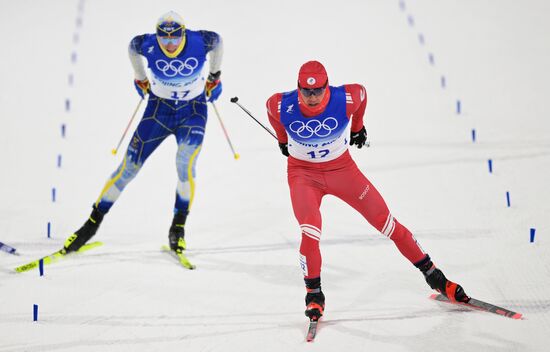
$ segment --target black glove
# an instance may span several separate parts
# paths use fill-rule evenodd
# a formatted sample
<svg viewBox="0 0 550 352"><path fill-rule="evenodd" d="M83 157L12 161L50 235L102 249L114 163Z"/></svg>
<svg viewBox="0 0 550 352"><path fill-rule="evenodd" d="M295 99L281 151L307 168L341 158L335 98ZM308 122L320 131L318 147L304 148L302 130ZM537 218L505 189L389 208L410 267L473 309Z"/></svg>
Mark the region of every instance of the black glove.
<svg viewBox="0 0 550 352"><path fill-rule="evenodd" d="M350 146L355 145L360 149L365 145L367 138L367 133L365 128L363 125L362 129L357 132L351 132L350 141Z"/></svg>
<svg viewBox="0 0 550 352"><path fill-rule="evenodd" d="M205 86L205 91L207 99L210 103L216 101L222 92L222 82L220 81L221 71L217 71L216 73L210 73L207 79Z"/></svg>
<svg viewBox="0 0 550 352"><path fill-rule="evenodd" d="M282 154L287 157L289 156L288 147L288 143L279 143L279 147L281 151Z"/></svg>

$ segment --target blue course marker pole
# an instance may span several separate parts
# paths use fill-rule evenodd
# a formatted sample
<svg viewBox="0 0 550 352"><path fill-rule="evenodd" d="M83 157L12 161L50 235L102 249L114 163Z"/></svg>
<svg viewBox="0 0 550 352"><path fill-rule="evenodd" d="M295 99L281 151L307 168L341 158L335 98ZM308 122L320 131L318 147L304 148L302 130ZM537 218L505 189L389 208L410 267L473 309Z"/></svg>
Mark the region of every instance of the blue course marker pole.
<svg viewBox="0 0 550 352"><path fill-rule="evenodd" d="M434 61L434 56L431 52L428 56L430 64L433 65L434 65L435 59Z"/></svg>
<svg viewBox="0 0 550 352"><path fill-rule="evenodd" d="M56 202L56 188L54 187L52 187L52 202Z"/></svg>
<svg viewBox="0 0 550 352"><path fill-rule="evenodd" d="M421 45L423 45L425 43L425 39L423 34L420 33L418 36L418 39Z"/></svg>
<svg viewBox="0 0 550 352"><path fill-rule="evenodd" d="M38 321L38 306L39 305L35 304L33 306L33 321Z"/></svg>
<svg viewBox="0 0 550 352"><path fill-rule="evenodd" d="M61 137L64 138L65 138L66 134L66 126L67 125L63 124L61 126Z"/></svg>
<svg viewBox="0 0 550 352"><path fill-rule="evenodd" d="M446 78L445 76L441 76L441 87L444 88L446 87Z"/></svg>
<svg viewBox="0 0 550 352"><path fill-rule="evenodd" d="M57 159L57 167L60 168L61 168L62 162L62 155L60 154L58 154Z"/></svg>
<svg viewBox="0 0 550 352"><path fill-rule="evenodd" d="M476 142L476 130L474 129L472 129L471 134L472 138L472 142Z"/></svg>
<svg viewBox="0 0 550 352"><path fill-rule="evenodd" d="M403 12L405 9L405 4L404 0L400 0L399 3L400 8Z"/></svg>
<svg viewBox="0 0 550 352"><path fill-rule="evenodd" d="M20 254L16 253L16 248L10 246L1 242L0 243L0 250L11 254L18 255Z"/></svg>
<svg viewBox="0 0 550 352"><path fill-rule="evenodd" d="M50 238L51 238L51 222L48 222L47 225L47 237Z"/></svg>
<svg viewBox="0 0 550 352"><path fill-rule="evenodd" d="M456 112L457 114L461 114L461 101L459 100L457 100L456 105Z"/></svg>
<svg viewBox="0 0 550 352"><path fill-rule="evenodd" d="M39 275L42 276L44 275L44 262L42 257L40 260L39 258Z"/></svg>
<svg viewBox="0 0 550 352"><path fill-rule="evenodd" d="M510 194L510 193L508 190L506 193L507 207L511 207Z"/></svg>
<svg viewBox="0 0 550 352"><path fill-rule="evenodd" d="M535 239L535 234L536 230L535 228L531 228L530 231L530 243L534 243Z"/></svg>
<svg viewBox="0 0 550 352"><path fill-rule="evenodd" d="M493 171L493 166L492 159L488 159L488 167L489 173L492 173Z"/></svg>

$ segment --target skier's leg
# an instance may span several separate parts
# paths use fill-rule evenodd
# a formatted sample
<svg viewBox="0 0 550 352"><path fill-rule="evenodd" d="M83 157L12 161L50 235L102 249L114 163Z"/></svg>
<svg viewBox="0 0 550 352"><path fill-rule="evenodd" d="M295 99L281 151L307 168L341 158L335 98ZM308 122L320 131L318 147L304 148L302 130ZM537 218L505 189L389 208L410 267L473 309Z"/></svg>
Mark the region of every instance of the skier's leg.
<svg viewBox="0 0 550 352"><path fill-rule="evenodd" d="M330 187L331 193L340 198L357 210L371 225L394 242L400 252L413 264L418 262L427 256L425 254L410 231L396 220L390 212L384 200L380 194L370 181L363 175L357 167L352 161L347 168L330 174Z"/></svg>
<svg viewBox="0 0 550 352"><path fill-rule="evenodd" d="M186 244L184 239L185 233L185 223L194 199L195 191L196 164L201 148L205 132L206 116L206 105L199 102L194 102L193 110L189 105L189 117L182 119L183 123L177 128L175 133L178 145L178 150L176 156L176 163L178 176L175 199L174 214L173 220L169 232L169 243L172 250L181 251L185 250Z"/></svg>
<svg viewBox="0 0 550 352"><path fill-rule="evenodd" d="M305 279L316 278L320 276L322 260L319 247L319 243L321 236L322 220L320 210L320 206L323 195L322 191L300 180L289 183L292 206L295 216L300 226L301 230L300 263Z"/></svg>
<svg viewBox="0 0 550 352"><path fill-rule="evenodd" d="M145 117L141 120L134 133L123 160L119 166L106 183L94 206L103 213L106 214L125 188L137 175L147 159L172 131L166 128L166 126L156 119L154 115L150 117Z"/></svg>
<svg viewBox="0 0 550 352"><path fill-rule="evenodd" d="M295 216L301 228L300 264L303 271L307 294L305 299L306 305L306 309L305 314L311 318L318 319L323 313L325 305L325 298L321 288L321 281L320 277L322 261L319 245L321 235L322 221L321 214L319 209L324 192L319 188L315 186L308 180L301 177L293 177L293 173L289 171L289 181L291 200Z"/></svg>
<svg viewBox="0 0 550 352"><path fill-rule="evenodd" d="M133 135L123 160L119 166L106 183L93 207L91 215L81 228L71 235L65 242L64 247L67 252L76 251L92 237L97 231L105 214L109 211L111 207L131 180L135 177L147 159L151 154L166 137L172 133L167 127L158 120L162 111L159 107L160 103L160 99L154 98L149 100L144 116L138 125Z"/></svg>
<svg viewBox="0 0 550 352"><path fill-rule="evenodd" d="M421 270L431 288L439 291L447 296L452 300L466 301L469 299L460 285L446 279L441 270L435 267L430 258L422 249L410 231L393 217L381 195L372 184L353 163L346 171L331 174L330 183L333 194L341 198L364 216L370 224L393 241L401 253L412 263Z"/></svg>

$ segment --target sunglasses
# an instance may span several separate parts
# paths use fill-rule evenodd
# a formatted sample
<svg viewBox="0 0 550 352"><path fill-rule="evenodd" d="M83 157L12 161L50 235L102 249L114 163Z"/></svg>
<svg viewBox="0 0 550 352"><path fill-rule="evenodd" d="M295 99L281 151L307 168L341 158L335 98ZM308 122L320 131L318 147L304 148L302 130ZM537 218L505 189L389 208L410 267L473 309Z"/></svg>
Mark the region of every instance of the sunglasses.
<svg viewBox="0 0 550 352"><path fill-rule="evenodd" d="M162 45L166 45L171 44L178 45L181 43L182 39L182 37L159 37L159 41L160 41Z"/></svg>
<svg viewBox="0 0 550 352"><path fill-rule="evenodd" d="M318 88L314 88L310 89L306 88L300 88L300 91L302 95L306 97L317 96L321 95L324 91L325 91L326 87L320 87Z"/></svg>
<svg viewBox="0 0 550 352"><path fill-rule="evenodd" d="M303 88L299 86L299 89L301 93L304 97L318 96L322 94L325 90L327 86L328 82L327 81L323 87L313 88Z"/></svg>

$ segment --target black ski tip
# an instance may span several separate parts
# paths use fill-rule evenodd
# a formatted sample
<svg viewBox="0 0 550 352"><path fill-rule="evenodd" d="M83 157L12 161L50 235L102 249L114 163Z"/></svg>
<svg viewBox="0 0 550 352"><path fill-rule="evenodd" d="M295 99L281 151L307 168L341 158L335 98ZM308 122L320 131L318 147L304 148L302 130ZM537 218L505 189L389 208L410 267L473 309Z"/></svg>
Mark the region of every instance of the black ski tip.
<svg viewBox="0 0 550 352"><path fill-rule="evenodd" d="M236 103L238 101L238 97L233 97L231 98L230 99L230 100L232 103Z"/></svg>
<svg viewBox="0 0 550 352"><path fill-rule="evenodd" d="M306 341L309 342L313 342L315 338L317 333L317 329L318 319L310 319L307 333L306 337Z"/></svg>

